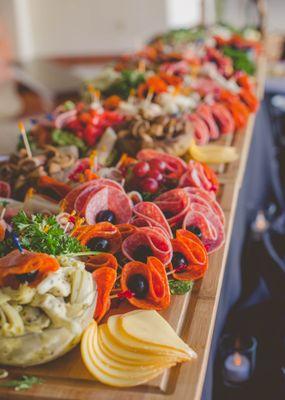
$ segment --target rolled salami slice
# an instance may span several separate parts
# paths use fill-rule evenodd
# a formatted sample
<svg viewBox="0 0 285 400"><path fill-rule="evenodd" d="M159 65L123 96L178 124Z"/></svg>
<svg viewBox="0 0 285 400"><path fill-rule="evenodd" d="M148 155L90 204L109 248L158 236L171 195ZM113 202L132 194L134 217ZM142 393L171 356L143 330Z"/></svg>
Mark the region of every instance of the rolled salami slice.
<svg viewBox="0 0 285 400"><path fill-rule="evenodd" d="M132 215L132 203L127 194L120 190L114 187L106 186L101 188L96 188L92 191L91 191L86 200L82 212L85 218L86 223L92 225L96 223L96 219L99 212L108 210L114 214L115 222L113 223L120 224L128 223Z"/></svg>
<svg viewBox="0 0 285 400"><path fill-rule="evenodd" d="M107 252L113 254L117 252L121 248L121 244L122 240L120 231L116 226L108 222L101 222L94 225L88 225L80 226L72 232L72 236L77 238L77 239L82 245L87 246L90 250Z"/></svg>
<svg viewBox="0 0 285 400"><path fill-rule="evenodd" d="M137 159L142 160L149 161L153 159L157 159L161 161L164 161L167 165L167 167L164 173L169 179L179 179L184 172L185 172L187 168L187 164L180 158L164 153L159 152L151 149L145 149L140 151L137 155Z"/></svg>
<svg viewBox="0 0 285 400"><path fill-rule="evenodd" d="M189 209L190 204L190 200L188 195L183 189L177 188L178 189L173 189L164 193L156 198L154 202L160 209L163 213L167 220L170 227L181 226L183 220L185 216Z"/></svg>
<svg viewBox="0 0 285 400"><path fill-rule="evenodd" d="M223 225L225 224L225 218L224 213L221 207L217 201L206 191L200 188L186 187L183 188L190 197L190 202L191 204L196 203L206 206L208 206L219 218Z"/></svg>
<svg viewBox="0 0 285 400"><path fill-rule="evenodd" d="M164 265L160 260L154 257L149 257L146 264L138 261L132 261L128 263L123 267L121 277L121 287L123 291L131 291L134 295L127 300L133 305L138 308L145 309L161 310L168 307L170 303L170 293L168 281ZM143 293L136 293L134 289L137 286L135 280L139 278L144 281L144 288Z"/></svg>
<svg viewBox="0 0 285 400"><path fill-rule="evenodd" d="M194 127L194 134L197 144L202 145L206 144L209 142L210 138L209 129L207 125L203 119L198 115L194 113L189 116L189 119L192 123Z"/></svg>
<svg viewBox="0 0 285 400"><path fill-rule="evenodd" d="M211 139L217 139L220 135L220 133L217 125L214 119L213 115L211 111L211 106L210 106L206 104L200 104L197 109L196 112L204 121L207 125L209 130L209 134Z"/></svg>
<svg viewBox="0 0 285 400"><path fill-rule="evenodd" d="M190 186L191 187L201 188L209 192L213 195L217 192L219 187L219 183L217 177L214 172L206 165L196 161L190 160L187 171L184 173L179 182L179 186L182 187Z"/></svg>
<svg viewBox="0 0 285 400"><path fill-rule="evenodd" d="M191 205L190 210L185 217L182 225L183 229L189 230L194 228L196 229L198 228L201 232L201 240L205 247L208 253L212 253L221 247L224 241L225 235L224 226L221 221L218 215L214 214L209 208L200 204L195 203Z"/></svg>
<svg viewBox="0 0 285 400"><path fill-rule="evenodd" d="M231 114L227 108L221 103L217 103L212 104L211 107L212 114L216 123L218 126L219 130L222 135L227 134L232 134L234 131L235 127L234 120Z"/></svg>
<svg viewBox="0 0 285 400"><path fill-rule="evenodd" d="M85 262L85 266L88 271L91 272L99 268L104 267L113 268L111 269L117 270L118 264L116 257L113 254L109 253L103 253L105 252L90 256L89 256Z"/></svg>
<svg viewBox="0 0 285 400"><path fill-rule="evenodd" d="M169 238L173 237L171 229L163 213L160 209L155 203L151 202L140 202L133 207L133 213L134 215L131 222L134 225L139 227L146 226L160 227L166 234Z"/></svg>
<svg viewBox="0 0 285 400"><path fill-rule="evenodd" d="M88 196L93 189L98 189L106 186L110 186L115 188L123 192L125 191L122 186L118 183L112 180L103 178L99 178L81 184L74 187L65 197L63 201L63 207L65 211L70 212L75 209L79 212L81 212L85 205L86 199L87 201Z"/></svg>
<svg viewBox="0 0 285 400"><path fill-rule="evenodd" d="M181 229L176 231L176 238L172 240L173 252L173 258L168 266L169 269L173 271L172 275L175 279L180 280L187 280L185 281L201 279L205 273L208 267L208 257L207 252L203 244L199 238L194 233Z"/></svg>
<svg viewBox="0 0 285 400"><path fill-rule="evenodd" d="M5 198L10 198L11 194L11 188L10 184L4 181L0 181L0 197Z"/></svg>
<svg viewBox="0 0 285 400"><path fill-rule="evenodd" d="M96 283L97 287L97 301L94 315L94 319L98 322L102 319L109 309L111 304L110 294L115 284L117 275L115 269L107 267L102 267L95 270L92 275Z"/></svg>
<svg viewBox="0 0 285 400"><path fill-rule="evenodd" d="M72 189L70 185L66 184L48 176L41 176L38 180L37 185L38 183L38 189L40 193L48 196L56 200L62 200Z"/></svg>
<svg viewBox="0 0 285 400"><path fill-rule="evenodd" d="M157 227L143 227L139 228L132 234L125 239L122 245L122 251L125 256L130 260L146 262L147 257L153 256L157 258L165 265L169 263L172 257L172 246L170 240L162 229Z"/></svg>
<svg viewBox="0 0 285 400"><path fill-rule="evenodd" d="M116 225L119 230L121 234L122 240L126 239L127 237L136 231L136 226L135 226L132 224L119 224L117 225Z"/></svg>

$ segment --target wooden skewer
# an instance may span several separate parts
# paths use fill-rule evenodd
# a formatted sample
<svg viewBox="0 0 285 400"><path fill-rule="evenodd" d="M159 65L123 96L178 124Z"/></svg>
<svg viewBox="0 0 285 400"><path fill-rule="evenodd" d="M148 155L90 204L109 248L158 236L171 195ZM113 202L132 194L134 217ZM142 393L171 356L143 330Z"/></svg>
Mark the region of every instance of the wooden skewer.
<svg viewBox="0 0 285 400"><path fill-rule="evenodd" d="M20 121L18 125L20 131L23 138L24 143L27 153L28 158L30 159L32 158L32 154L29 142L27 136L26 130L24 126L23 122Z"/></svg>
<svg viewBox="0 0 285 400"><path fill-rule="evenodd" d="M7 209L8 208L4 207L1 212L0 219L0 220L4 219L5 214Z"/></svg>

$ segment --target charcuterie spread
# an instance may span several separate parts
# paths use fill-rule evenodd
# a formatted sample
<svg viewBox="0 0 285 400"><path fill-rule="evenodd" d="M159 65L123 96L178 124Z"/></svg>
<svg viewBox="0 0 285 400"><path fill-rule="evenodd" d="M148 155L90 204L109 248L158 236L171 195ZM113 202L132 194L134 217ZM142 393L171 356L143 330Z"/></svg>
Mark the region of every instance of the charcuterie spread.
<svg viewBox="0 0 285 400"><path fill-rule="evenodd" d="M21 138L17 151L0 164L0 195L1 199L0 244L0 363L5 365L24 366L41 364L59 357L71 349L81 340L81 352L83 363L94 378L108 385L123 387L139 385L159 375L167 368L197 358L196 353L176 333L159 312L170 307L176 295L184 295L212 268L210 255L222 248L225 238L225 215L218 201L220 188L219 177L210 164L234 161L239 156L234 148L212 143L244 128L250 115L258 109L258 101L255 94L255 61L261 49L257 31L234 32L224 27L216 27L209 31L197 29L173 31L155 38L137 53L125 56L90 82L86 82L82 101L75 103L69 101L59 106L51 113L31 122L29 130L20 124Z"/></svg>

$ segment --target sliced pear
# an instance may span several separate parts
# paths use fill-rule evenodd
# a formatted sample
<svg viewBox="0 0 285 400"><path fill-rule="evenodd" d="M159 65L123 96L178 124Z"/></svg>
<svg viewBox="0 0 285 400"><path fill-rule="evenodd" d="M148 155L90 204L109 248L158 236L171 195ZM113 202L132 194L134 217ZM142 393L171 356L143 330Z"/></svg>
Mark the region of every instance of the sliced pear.
<svg viewBox="0 0 285 400"><path fill-rule="evenodd" d="M159 366L169 362L174 362L178 361L177 357L170 357L166 356L147 353L143 353L135 352L122 346L120 343L114 340L113 336L110 335L107 325L105 324L99 326L98 333L98 339L100 347L103 353L107 356L117 361L130 365L137 365L138 363L142 365L155 365Z"/></svg>
<svg viewBox="0 0 285 400"><path fill-rule="evenodd" d="M158 313L154 310L135 310L137 311L130 312L117 318L117 322L124 332L126 334L135 340L140 341L143 346L155 346L164 347L170 350L178 351L186 354L190 358L196 358L197 356L195 352L180 338L167 321Z"/></svg>

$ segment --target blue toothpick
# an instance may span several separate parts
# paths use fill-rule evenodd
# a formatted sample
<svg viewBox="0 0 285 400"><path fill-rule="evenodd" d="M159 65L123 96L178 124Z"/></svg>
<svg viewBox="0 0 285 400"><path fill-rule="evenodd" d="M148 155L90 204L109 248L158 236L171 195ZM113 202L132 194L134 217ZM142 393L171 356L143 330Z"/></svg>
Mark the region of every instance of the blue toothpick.
<svg viewBox="0 0 285 400"><path fill-rule="evenodd" d="M19 238L16 234L17 233L12 232L12 235L13 243L15 246L16 247L17 247L21 254L22 252L23 254L23 249L20 243L20 239Z"/></svg>

